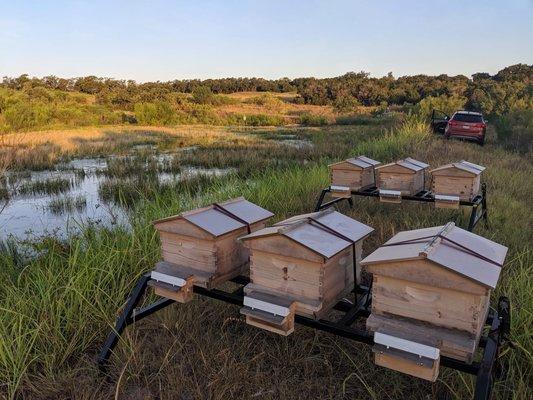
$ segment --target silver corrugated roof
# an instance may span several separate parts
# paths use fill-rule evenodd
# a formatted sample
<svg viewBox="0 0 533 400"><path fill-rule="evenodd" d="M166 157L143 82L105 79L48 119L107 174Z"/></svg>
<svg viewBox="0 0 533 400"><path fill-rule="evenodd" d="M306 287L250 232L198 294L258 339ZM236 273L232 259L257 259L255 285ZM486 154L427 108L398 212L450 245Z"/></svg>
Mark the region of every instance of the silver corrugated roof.
<svg viewBox="0 0 533 400"><path fill-rule="evenodd" d="M359 156L357 158L365 162L374 166L381 164L380 162L369 158L365 156Z"/></svg>
<svg viewBox="0 0 533 400"><path fill-rule="evenodd" d="M362 168L367 168L375 166L380 164L380 162L369 158L364 156L357 156L359 157L347 159L346 162L358 166Z"/></svg>
<svg viewBox="0 0 533 400"><path fill-rule="evenodd" d="M486 169L485 167L476 164L463 160L461 161L441 166L429 172L433 172L443 170L449 168L454 167L473 174L478 175Z"/></svg>
<svg viewBox="0 0 533 400"><path fill-rule="evenodd" d="M487 259L501 265L503 264L507 251L506 247L475 234L457 227L452 223L443 226L400 232L363 260L361 264L366 265L404 260L426 258L469 279L473 280L491 288L495 288L501 271L501 267L479 257L471 252L478 253ZM459 244L460 247L445 239L434 239L439 234ZM393 245L390 244L405 242L409 240L409 243Z"/></svg>
<svg viewBox="0 0 533 400"><path fill-rule="evenodd" d="M485 170L486 168L482 166L463 160L456 164L458 164L463 168L466 170L467 170L476 174L478 174Z"/></svg>
<svg viewBox="0 0 533 400"><path fill-rule="evenodd" d="M274 214L267 210L243 198L238 198L240 199L232 200L227 202L219 203L223 208L236 215L243 220L251 224L272 217Z"/></svg>
<svg viewBox="0 0 533 400"><path fill-rule="evenodd" d="M397 164L412 170L417 171L427 168L429 165L423 162L422 162L409 157L402 160L397 161Z"/></svg>
<svg viewBox="0 0 533 400"><path fill-rule="evenodd" d="M266 228L240 238L244 240L277 234L286 236L306 247L327 258L331 257L351 245L351 240L356 242L361 240L372 232L372 228L353 219L331 209L328 209L323 211L295 216L280 222L269 228ZM342 235L347 237L350 241L344 239L328 231L328 228ZM321 227L320 224L324 224L327 228ZM311 219L319 222L318 224Z"/></svg>
<svg viewBox="0 0 533 400"><path fill-rule="evenodd" d="M220 236L247 225L233 218L222 211L217 209L214 204L205 208L189 211L176 216L153 222L155 223L167 221L178 218L182 218L202 229L215 236ZM266 219L274 215L274 214L241 197L218 204L225 210L250 224Z"/></svg>

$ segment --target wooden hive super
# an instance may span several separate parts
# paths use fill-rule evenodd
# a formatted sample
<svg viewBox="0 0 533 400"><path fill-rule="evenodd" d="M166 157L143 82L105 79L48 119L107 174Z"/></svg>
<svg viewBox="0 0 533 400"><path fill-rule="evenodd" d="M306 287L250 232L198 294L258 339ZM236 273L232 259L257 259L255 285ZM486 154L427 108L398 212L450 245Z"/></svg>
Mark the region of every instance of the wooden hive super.
<svg viewBox="0 0 533 400"><path fill-rule="evenodd" d="M432 179L432 190L438 200L439 196L444 200L456 198L455 203L458 205L459 200L470 201L480 193L481 183L481 174L485 169L485 167L462 160L462 161L441 166L430 171Z"/></svg>
<svg viewBox="0 0 533 400"><path fill-rule="evenodd" d="M331 181L330 189L333 196L340 197L351 197L350 191L356 191L375 186L375 167L381 163L364 156L358 157L349 159L329 165Z"/></svg>
<svg viewBox="0 0 533 400"><path fill-rule="evenodd" d="M181 301L188 301L192 292L192 285L198 285L209 289L238 275L249 262L249 251L237 239L238 237L265 227L267 221L273 214L241 197L221 203L216 203L204 208L200 208L154 222L154 227L160 234L162 259L152 273L152 284L159 295Z"/></svg>
<svg viewBox="0 0 533 400"><path fill-rule="evenodd" d="M294 314L319 318L325 314L338 300L354 289L354 279L358 280L358 272L354 273L354 263L358 264L361 257L363 239L374 230L357 221L335 211L329 209L324 211L294 217L240 238L250 250L250 283L245 288L244 306L241 310L249 324L285 335L289 334L294 330Z"/></svg>
<svg viewBox="0 0 533 400"><path fill-rule="evenodd" d="M425 172L429 165L417 160L411 158L408 158L376 167L377 177L377 185L380 195L381 201L400 202L402 195L415 195L425 189Z"/></svg>
<svg viewBox="0 0 533 400"><path fill-rule="evenodd" d="M390 345L391 352L378 345L375 363L433 381L438 373L438 358L428 359L427 365L417 365L416 350L410 353L404 349L417 349L418 345L431 347L439 350L439 354L467 362L471 362L480 338L489 307L491 292L496 286L508 248L457 227L452 223L443 226L400 232L362 261L364 268L373 275L371 316L367 320L367 329L412 343L402 350Z"/></svg>

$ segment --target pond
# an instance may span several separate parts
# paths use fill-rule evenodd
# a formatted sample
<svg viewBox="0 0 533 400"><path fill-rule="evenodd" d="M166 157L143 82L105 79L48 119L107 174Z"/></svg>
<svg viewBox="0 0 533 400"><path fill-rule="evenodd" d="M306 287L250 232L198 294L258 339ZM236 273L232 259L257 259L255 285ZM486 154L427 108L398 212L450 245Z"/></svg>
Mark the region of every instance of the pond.
<svg viewBox="0 0 533 400"><path fill-rule="evenodd" d="M8 198L0 199L0 240L12 237L19 239L29 239L46 235L64 237L76 231L80 226L88 224L110 227L118 225L128 226L127 210L113 201L104 198L99 190L102 184L118 178L110 178L107 173L109 165L122 157L114 156L106 158L85 158L75 159L63 164L57 164L55 170L14 172L8 173L6 185ZM233 169L204 168L181 165L178 172L158 172L151 178L161 183L171 183L189 179L199 176L223 176L235 170ZM155 156L156 162L161 165L169 162L174 154L165 153Z"/></svg>

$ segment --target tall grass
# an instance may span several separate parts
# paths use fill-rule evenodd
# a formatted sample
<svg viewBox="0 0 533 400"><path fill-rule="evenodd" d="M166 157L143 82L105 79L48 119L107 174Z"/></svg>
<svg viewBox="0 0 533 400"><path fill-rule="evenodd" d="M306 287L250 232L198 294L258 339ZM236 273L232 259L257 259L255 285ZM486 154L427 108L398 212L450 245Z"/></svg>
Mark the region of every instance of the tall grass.
<svg viewBox="0 0 533 400"><path fill-rule="evenodd" d="M124 397L249 398L413 398L423 399L441 396L459 399L467 398L473 391L473 378L443 367L438 383L433 385L373 366L370 350L347 340L316 333L300 326L289 338L280 338L244 325L239 318L236 308L202 299L170 309L129 328L123 336L108 377L112 383L106 385L96 373L94 357L129 291L143 272L151 269L159 257L158 238L149 221L195 207L241 195L276 213L276 219L312 210L320 190L328 183L327 161L333 159L326 157L306 164L267 168L250 174L246 180L233 176L213 180L200 188L183 188L177 193L155 191L139 199L131 215L131 230L87 228L67 243L48 238L33 247L39 256L21 268L7 252L0 251L0 360L0 392L6 398L52 398L79 397L108 398L117 393ZM508 294L514 306L512 339L518 348L506 351L502 358L508 376L494 387L496 398L526 399L529 393L532 373L532 279L531 218L527 196L533 189L533 166L518 155L507 152L489 142L481 152L477 145L443 141L428 134L427 127L420 121L410 117L400 129L352 145L350 154L365 154L383 161L408 156L428 161L434 165L462 158L488 166L486 178L489 187L490 229L479 225L479 233L511 248L496 295ZM465 224L467 217L462 211L437 210L427 205L384 205L369 199L358 199L354 210L342 209L349 215L374 227L376 231L364 245L366 254L399 230L442 224L451 218ZM318 144L322 138L328 133L314 132Z"/></svg>

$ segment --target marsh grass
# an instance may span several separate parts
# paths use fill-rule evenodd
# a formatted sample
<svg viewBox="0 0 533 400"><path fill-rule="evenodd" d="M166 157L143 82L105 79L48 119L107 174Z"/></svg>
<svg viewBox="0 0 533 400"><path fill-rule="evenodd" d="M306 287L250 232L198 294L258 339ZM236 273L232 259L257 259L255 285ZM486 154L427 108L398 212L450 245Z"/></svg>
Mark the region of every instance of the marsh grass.
<svg viewBox="0 0 533 400"><path fill-rule="evenodd" d="M58 194L65 193L69 191L78 184L76 179L57 177L59 178L51 178L42 180L28 181L23 182L18 188L17 193L23 195L35 195L39 194L52 195Z"/></svg>
<svg viewBox="0 0 533 400"><path fill-rule="evenodd" d="M50 200L47 205L47 209L54 214L71 213L75 211L83 211L87 205L87 201L84 195L79 195L77 196L70 196L56 197Z"/></svg>
<svg viewBox="0 0 533 400"><path fill-rule="evenodd" d="M363 134L357 140L332 129L303 131L301 135L313 139L315 149L323 145L324 156L306 154L298 162L267 166L266 160L244 179L236 174L170 190L141 191L131 214L131 231L118 227L112 230L88 227L65 244L52 240L40 244L41 255L21 269L6 252L0 251L0 308L0 381L4 383L0 391L6 398L193 398L197 399L260 398L267 399L412 398L417 399L440 398L465 399L473 393L474 378L443 367L437 383L432 384L374 366L371 352L368 347L299 326L291 336L284 338L247 326L240 318L237 307L199 298L189 304L169 307L127 329L113 357L107 380L99 376L94 362L97 352L130 290L143 272L152 268L159 256L157 235L151 224L151 220L240 195L274 212L277 220L312 209L320 190L328 183L327 162L349 155L365 154L385 162L400 157L411 156L436 165L462 159L488 166L485 177L489 192L490 228L479 225L476 232L511 247L494 300L501 294L509 295L514 306L512 337L517 349L505 351L502 358L507 375L495 388L495 399L526 399L530 393L533 361L532 356L532 239L529 195L533 189L533 166L523 158L496 145L492 136L483 150L474 144L446 141L428 134L426 125L411 118L399 129ZM463 211L438 210L428 205L413 204L389 205L366 199L357 199L353 211L342 206L343 212L374 227L376 231L365 243L364 253L368 254L397 231L441 224L451 219L464 226L467 216ZM258 149L252 148L247 155L259 162ZM210 156L223 149L212 144ZM225 163L221 154L215 163ZM239 153L233 160L244 160Z"/></svg>

